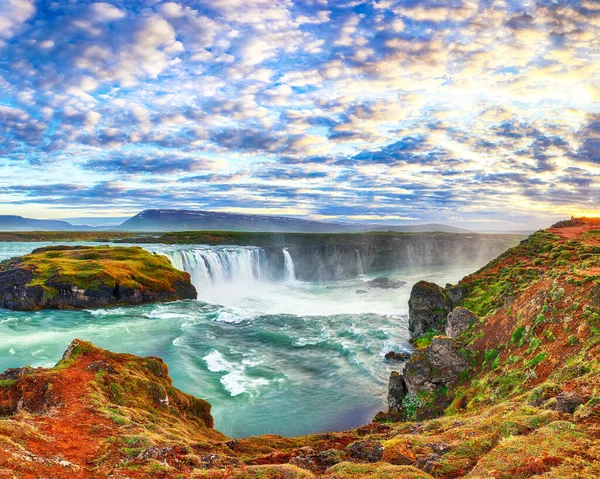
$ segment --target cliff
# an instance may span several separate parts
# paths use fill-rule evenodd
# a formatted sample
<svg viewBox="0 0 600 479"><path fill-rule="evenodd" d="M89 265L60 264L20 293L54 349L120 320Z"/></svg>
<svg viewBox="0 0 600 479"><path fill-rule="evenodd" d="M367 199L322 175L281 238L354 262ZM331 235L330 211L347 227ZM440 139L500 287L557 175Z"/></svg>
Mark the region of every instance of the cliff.
<svg viewBox="0 0 600 479"><path fill-rule="evenodd" d="M0 307L18 310L35 310L45 308L65 309L70 308L88 308L173 301L181 299L196 299L196 291L191 283L189 274L173 268L165 257L152 254L138 247L123 248L71 246L59 246L36 249L31 254L0 262Z"/></svg>
<svg viewBox="0 0 600 479"><path fill-rule="evenodd" d="M110 353L77 340L56 368L9 370L0 379L0 476L73 478L104 477L188 477L214 479L285 479L322 477L328 479L430 479L434 478L507 479L590 479L600 477L600 232L588 224L541 231L453 287L430 288L422 284L418 294L435 294L449 313L441 324L437 302L417 301L415 310L425 319L429 303L436 317L424 334L415 332L415 351L403 372L393 374L390 386L391 414L380 414L377 422L350 431L286 438L271 435L232 440L213 430L208 404L172 388L165 365L158 359Z"/></svg>

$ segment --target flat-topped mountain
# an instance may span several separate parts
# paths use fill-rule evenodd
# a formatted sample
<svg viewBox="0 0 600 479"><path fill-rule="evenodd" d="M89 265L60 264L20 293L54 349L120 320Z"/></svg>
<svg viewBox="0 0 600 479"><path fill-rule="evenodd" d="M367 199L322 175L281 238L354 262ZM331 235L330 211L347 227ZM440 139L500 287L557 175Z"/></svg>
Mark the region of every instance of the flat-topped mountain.
<svg viewBox="0 0 600 479"><path fill-rule="evenodd" d="M34 310L46 308L61 309L77 309L173 301L183 299L195 299L197 295L189 274L174 268L166 257L152 254L139 247L117 247L57 246L36 249L30 254L0 262L0 307L18 310Z"/></svg>
<svg viewBox="0 0 600 479"><path fill-rule="evenodd" d="M411 232L424 231L467 232L467 230L444 225L431 224L423 225L395 226L326 222L307 220L282 216L243 214L196 210L161 209L157 210L150 209L143 211L123 223L116 229L120 231L145 231L149 232L180 231L238 231L261 232L335 233L368 231L402 231Z"/></svg>

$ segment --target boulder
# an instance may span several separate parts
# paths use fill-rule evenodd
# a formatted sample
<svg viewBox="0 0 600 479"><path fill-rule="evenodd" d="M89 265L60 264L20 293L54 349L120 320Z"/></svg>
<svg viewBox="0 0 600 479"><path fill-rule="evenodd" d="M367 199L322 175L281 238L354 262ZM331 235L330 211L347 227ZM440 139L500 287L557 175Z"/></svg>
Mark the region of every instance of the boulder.
<svg viewBox="0 0 600 479"><path fill-rule="evenodd" d="M447 316L453 309L453 302L444 289L433 283L424 281L420 281L412 287L409 302L409 331L412 338L418 338L428 331L432 330L439 332L444 330Z"/></svg>
<svg viewBox="0 0 600 479"><path fill-rule="evenodd" d="M368 282L369 287L373 288L392 289L396 289L401 287L407 284L405 281L397 280L392 279L387 277L378 277Z"/></svg>
<svg viewBox="0 0 600 479"><path fill-rule="evenodd" d="M391 351L387 353L384 356L386 360L391 361L405 361L409 359L411 355L410 353L406 352L397 352Z"/></svg>
<svg viewBox="0 0 600 479"><path fill-rule="evenodd" d="M455 338L465 332L472 324L476 323L479 319L476 315L465 308L461 307L456 307L448 314L445 331L446 335L452 338Z"/></svg>
<svg viewBox="0 0 600 479"><path fill-rule="evenodd" d="M554 409L566 413L573 414L578 407L586 402L586 399L574 392L566 391L568 392L562 392L555 397Z"/></svg>
<svg viewBox="0 0 600 479"><path fill-rule="evenodd" d="M403 376L409 395L425 390L433 391L442 386L448 387L458 382L461 373L469 367L468 363L460 353L452 337L436 336L427 348L415 352L405 366Z"/></svg>
<svg viewBox="0 0 600 479"><path fill-rule="evenodd" d="M379 441L365 441L356 441L345 448L351 458L363 462L369 462L374 463L380 461L382 457L384 449L382 445Z"/></svg>

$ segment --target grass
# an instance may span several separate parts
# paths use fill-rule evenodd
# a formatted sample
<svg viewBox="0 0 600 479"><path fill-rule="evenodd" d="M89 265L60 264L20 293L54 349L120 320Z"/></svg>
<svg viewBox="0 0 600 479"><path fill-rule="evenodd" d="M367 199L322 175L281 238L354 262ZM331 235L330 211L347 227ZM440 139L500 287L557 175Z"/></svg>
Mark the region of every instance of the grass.
<svg viewBox="0 0 600 479"><path fill-rule="evenodd" d="M20 267L33 272L34 277L27 286L41 285L50 297L57 295L57 288L62 285L73 286L85 290L96 290L118 286L124 288L139 289L146 292L174 291L174 283L178 281L189 281L189 275L172 267L168 259L161 255L152 254L139 247L111 247L107 246L89 247L79 246L75 247L60 246L39 249L28 255L12 260L0 264L0 268Z"/></svg>

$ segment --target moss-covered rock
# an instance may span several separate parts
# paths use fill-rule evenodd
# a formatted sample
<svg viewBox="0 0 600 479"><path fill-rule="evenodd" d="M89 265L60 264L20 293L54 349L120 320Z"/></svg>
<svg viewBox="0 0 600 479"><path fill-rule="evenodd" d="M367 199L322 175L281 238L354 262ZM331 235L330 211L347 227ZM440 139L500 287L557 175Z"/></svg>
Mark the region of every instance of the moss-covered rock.
<svg viewBox="0 0 600 479"><path fill-rule="evenodd" d="M17 310L34 310L46 308L62 309L71 308L78 309L173 301L183 299L195 299L197 294L188 273L175 269L165 256L152 254L139 247L115 247L60 246L36 249L30 254L0 263L0 307Z"/></svg>

